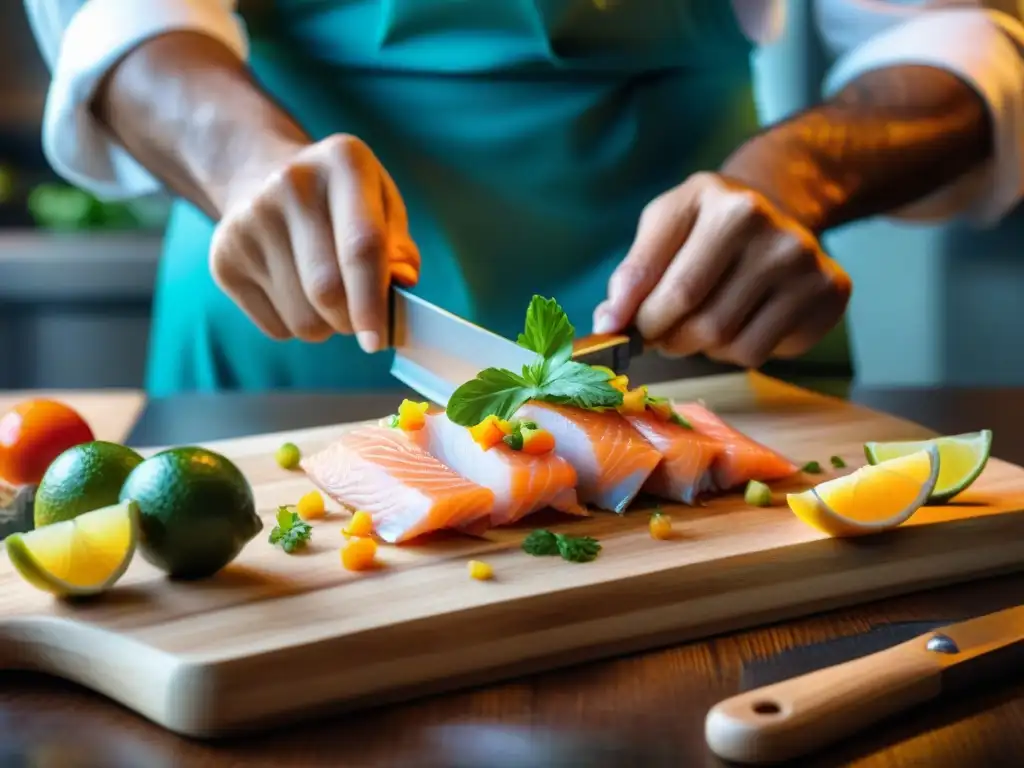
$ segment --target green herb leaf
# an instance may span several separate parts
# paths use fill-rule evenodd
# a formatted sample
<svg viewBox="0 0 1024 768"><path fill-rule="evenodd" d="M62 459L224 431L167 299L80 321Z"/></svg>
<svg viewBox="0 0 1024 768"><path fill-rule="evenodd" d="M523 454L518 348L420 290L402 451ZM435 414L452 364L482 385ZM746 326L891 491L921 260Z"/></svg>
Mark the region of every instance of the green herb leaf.
<svg viewBox="0 0 1024 768"><path fill-rule="evenodd" d="M269 539L270 544L280 544L283 550L289 554L306 545L313 534L311 526L300 518L297 513L293 512L286 506L280 506L276 516L277 524L270 534Z"/></svg>
<svg viewBox="0 0 1024 768"><path fill-rule="evenodd" d="M833 467L837 469L841 469L847 466L844 460L839 456L835 455L830 457L830 461Z"/></svg>
<svg viewBox="0 0 1024 768"><path fill-rule="evenodd" d="M547 299L535 294L527 310L524 332L518 336L517 341L519 345L536 352L544 358L550 358L562 353L567 359L570 355L574 337L574 329L567 316L555 299Z"/></svg>
<svg viewBox="0 0 1024 768"><path fill-rule="evenodd" d="M607 373L582 363L569 360L554 367L548 373L540 388L541 392L534 397L540 400L588 409L603 407L616 407L623 403L623 393L610 385L610 379Z"/></svg>
<svg viewBox="0 0 1024 768"><path fill-rule="evenodd" d="M542 529L533 531L527 536L522 545L523 550L529 554L536 556L549 556L560 555L564 560L572 562L587 562L593 560L601 550L601 545L593 537L576 537L563 534L558 534Z"/></svg>
<svg viewBox="0 0 1024 768"><path fill-rule="evenodd" d="M531 532L523 541L522 548L526 553L536 556L550 556L559 554L559 548L556 535L547 530L539 529Z"/></svg>
<svg viewBox="0 0 1024 768"><path fill-rule="evenodd" d="M802 467L800 471L802 472L814 474L819 474L823 471L818 461L810 461Z"/></svg>
<svg viewBox="0 0 1024 768"><path fill-rule="evenodd" d="M563 559L572 562L589 562L596 558L602 548L599 542L591 537L573 537L565 535L556 534L558 549Z"/></svg>
<svg viewBox="0 0 1024 768"><path fill-rule="evenodd" d="M462 426L474 426L492 414L501 419L509 419L524 403L538 394L537 389L522 377L504 369L490 368L482 371L473 379L461 385L451 395L445 412L451 421Z"/></svg>

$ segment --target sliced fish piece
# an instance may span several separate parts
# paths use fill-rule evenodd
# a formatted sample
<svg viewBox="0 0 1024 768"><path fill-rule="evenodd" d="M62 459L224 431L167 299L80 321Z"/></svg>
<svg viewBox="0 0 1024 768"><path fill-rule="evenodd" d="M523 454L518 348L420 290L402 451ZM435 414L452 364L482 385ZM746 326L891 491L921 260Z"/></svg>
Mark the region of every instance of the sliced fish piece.
<svg viewBox="0 0 1024 768"><path fill-rule="evenodd" d="M750 480L769 481L785 478L799 472L799 467L789 459L738 431L701 403L676 403L675 408L698 432L714 439L722 444L723 450L713 469L714 481L720 490L729 490Z"/></svg>
<svg viewBox="0 0 1024 768"><path fill-rule="evenodd" d="M518 410L516 418L533 421L553 434L555 441L555 453L570 463L577 472L577 495L582 503L621 513L635 497L662 459L662 454L646 440L616 411L592 411L567 406L531 401Z"/></svg>
<svg viewBox="0 0 1024 768"><path fill-rule="evenodd" d="M642 490L658 497L693 505L699 495L717 490L713 473L714 464L723 452L723 446L718 440L672 422L664 420L649 411L636 414L624 414L624 418L653 446L662 454L663 458L643 486Z"/></svg>
<svg viewBox="0 0 1024 768"><path fill-rule="evenodd" d="M338 503L370 513L376 532L384 541L392 543L402 542L436 530L463 528L489 518L495 502L494 492L466 479L415 444L401 430L369 425L347 432L332 444L301 461L301 467L316 486Z"/></svg>
<svg viewBox="0 0 1024 768"><path fill-rule="evenodd" d="M577 474L572 465L554 452L536 456L513 450L502 442L486 450L475 441L467 428L454 423L442 412L428 415L425 428L409 433L410 439L437 459L464 477L494 492L495 498L490 520L495 526L514 522L532 513L548 507L573 514L587 514L577 501L576 486ZM479 525L471 525L473 532L479 531Z"/></svg>

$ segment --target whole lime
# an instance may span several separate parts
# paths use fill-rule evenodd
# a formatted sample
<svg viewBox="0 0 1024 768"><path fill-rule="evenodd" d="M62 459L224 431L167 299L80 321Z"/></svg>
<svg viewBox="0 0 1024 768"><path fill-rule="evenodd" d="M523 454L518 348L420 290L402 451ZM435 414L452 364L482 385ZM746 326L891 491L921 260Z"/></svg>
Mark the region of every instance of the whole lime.
<svg viewBox="0 0 1024 768"><path fill-rule="evenodd" d="M180 447L163 451L146 459L131 472L121 489L120 500L136 500L140 511L140 533L139 550L145 559L173 577L183 579L201 579L212 575L236 558L245 545L262 530L263 524L256 512L251 486L237 466L224 456L200 447Z"/></svg>
<svg viewBox="0 0 1024 768"><path fill-rule="evenodd" d="M127 477L144 460L137 452L126 446L104 441L92 441L73 446L58 455L45 471L38 487L34 503L35 528L72 519L81 514L118 503L122 486Z"/></svg>

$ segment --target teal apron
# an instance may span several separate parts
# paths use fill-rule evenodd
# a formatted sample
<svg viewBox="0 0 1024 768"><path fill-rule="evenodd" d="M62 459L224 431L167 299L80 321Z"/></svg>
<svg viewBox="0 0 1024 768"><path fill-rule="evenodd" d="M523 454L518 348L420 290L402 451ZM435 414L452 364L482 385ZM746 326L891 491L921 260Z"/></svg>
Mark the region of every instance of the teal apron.
<svg viewBox="0 0 1024 768"><path fill-rule="evenodd" d="M607 278L629 248L643 205L696 171L712 169L758 128L748 61L751 49L727 0L279 0L267 17L251 20L252 66L261 83L317 139L339 132L355 134L368 143L395 180L408 207L411 233L423 254L418 294L501 334L515 337L533 293L557 297L577 327L589 333L592 310L605 297ZM174 207L158 279L147 383L151 395L227 389L376 389L399 386L388 374L392 353L363 354L352 337L335 337L322 344L268 340L214 284L207 263L213 223L183 201Z"/></svg>

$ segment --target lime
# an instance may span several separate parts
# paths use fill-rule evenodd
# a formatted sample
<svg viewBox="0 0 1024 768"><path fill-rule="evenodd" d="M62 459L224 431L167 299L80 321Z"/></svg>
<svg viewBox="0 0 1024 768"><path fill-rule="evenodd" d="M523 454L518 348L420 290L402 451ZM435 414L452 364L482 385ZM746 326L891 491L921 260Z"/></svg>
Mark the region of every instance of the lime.
<svg viewBox="0 0 1024 768"><path fill-rule="evenodd" d="M869 464L873 464L926 449L931 445L937 446L940 458L940 470L938 480L928 502L934 505L948 501L969 487L980 475L989 460L993 433L988 429L975 432L934 438L929 440L892 442L868 442L863 447Z"/></svg>
<svg viewBox="0 0 1024 768"><path fill-rule="evenodd" d="M61 596L80 596L100 593L112 586L126 571L136 548L138 521L138 508L133 502L121 503L84 513L71 520L56 523L25 533L14 533L4 540L10 561L25 580L39 589Z"/></svg>
<svg viewBox="0 0 1024 768"><path fill-rule="evenodd" d="M123 445L102 441L93 441L73 446L62 453L49 465L40 482L34 504L34 519L36 528L72 519L81 514L117 503L123 483L133 469L142 462L142 457L135 451Z"/></svg>
<svg viewBox="0 0 1024 768"><path fill-rule="evenodd" d="M233 560L262 529L263 525L256 512L251 486L238 468L227 457L199 447L179 447L160 452L145 460L132 471L121 489L121 500L136 500L140 509L140 551L145 559L175 578L196 579L211 576Z"/></svg>

